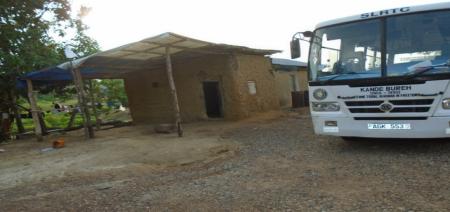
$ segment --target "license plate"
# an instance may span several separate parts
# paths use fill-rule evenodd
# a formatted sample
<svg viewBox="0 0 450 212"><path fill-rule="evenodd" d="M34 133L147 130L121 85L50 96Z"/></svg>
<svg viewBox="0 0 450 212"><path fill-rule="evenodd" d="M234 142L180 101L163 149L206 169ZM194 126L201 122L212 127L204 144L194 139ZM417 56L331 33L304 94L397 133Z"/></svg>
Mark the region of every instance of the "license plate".
<svg viewBox="0 0 450 212"><path fill-rule="evenodd" d="M377 129L384 130L410 130L411 128L411 124L377 124L369 123L368 125L368 129L379 130Z"/></svg>

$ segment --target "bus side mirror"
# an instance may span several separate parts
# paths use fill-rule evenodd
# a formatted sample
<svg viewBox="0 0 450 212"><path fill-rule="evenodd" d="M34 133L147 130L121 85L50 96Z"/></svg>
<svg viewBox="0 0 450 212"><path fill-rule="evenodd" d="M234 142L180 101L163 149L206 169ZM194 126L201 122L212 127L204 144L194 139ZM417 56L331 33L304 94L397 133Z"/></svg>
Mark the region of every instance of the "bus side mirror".
<svg viewBox="0 0 450 212"><path fill-rule="evenodd" d="M301 54L300 40L298 38L294 38L290 43L291 59L300 58Z"/></svg>
<svg viewBox="0 0 450 212"><path fill-rule="evenodd" d="M302 33L304 37L312 38L314 35L314 33L310 31L306 31Z"/></svg>
<svg viewBox="0 0 450 212"><path fill-rule="evenodd" d="M307 41L309 41L304 39L305 37L310 38L314 37L314 33L310 31L306 31L302 32L298 32L294 34L291 43L290 41L291 59L301 58L301 49L300 40ZM295 36L298 35L298 37Z"/></svg>

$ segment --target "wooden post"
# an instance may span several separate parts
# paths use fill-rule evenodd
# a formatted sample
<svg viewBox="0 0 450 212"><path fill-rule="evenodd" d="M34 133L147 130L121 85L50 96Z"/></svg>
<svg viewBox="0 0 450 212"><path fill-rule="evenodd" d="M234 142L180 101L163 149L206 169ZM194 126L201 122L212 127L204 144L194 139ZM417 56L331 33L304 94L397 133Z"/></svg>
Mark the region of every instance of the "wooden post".
<svg viewBox="0 0 450 212"><path fill-rule="evenodd" d="M85 134L85 139L94 138L94 134L93 129L90 122L90 116L89 111L86 104L86 100L83 81L79 69L73 69L71 66L71 71L75 85L77 92L79 105L83 119Z"/></svg>
<svg viewBox="0 0 450 212"><path fill-rule="evenodd" d="M10 96L12 103L12 110L14 114L15 119L17 128L19 133L24 133L25 131L22 120L21 115L19 111L18 105L17 102L16 92L12 91L10 92Z"/></svg>
<svg viewBox="0 0 450 212"><path fill-rule="evenodd" d="M41 128L41 132L43 136L50 134L48 132L48 128L46 126L44 118L44 115L42 111L41 110L38 114L38 116Z"/></svg>
<svg viewBox="0 0 450 212"><path fill-rule="evenodd" d="M94 116L96 121L95 126L96 124L96 130L100 130L101 126L101 120L100 120L98 115L96 101L93 90L93 85L92 80L89 80L89 88L90 100Z"/></svg>
<svg viewBox="0 0 450 212"><path fill-rule="evenodd" d="M172 63L171 61L170 48L168 45L166 48L166 67L169 84L172 98L172 102L174 111L175 121L175 127L177 128L178 136L181 137L183 136L183 130L181 124L181 118L179 105L177 95L175 84L173 76Z"/></svg>
<svg viewBox="0 0 450 212"><path fill-rule="evenodd" d="M38 141L43 141L42 130L39 118L39 114L40 112L38 108L36 98L35 93L33 90L32 80L26 80L27 84L28 92L28 96L30 103L32 115L33 120L35 128L35 134Z"/></svg>
<svg viewBox="0 0 450 212"><path fill-rule="evenodd" d="M81 73L79 69L75 69L75 74L77 75L79 84L80 84L82 101L82 110L85 117L85 127L87 130L87 138L94 138L94 131L91 122L91 118L89 108L87 105L87 99L86 95L85 86Z"/></svg>
<svg viewBox="0 0 450 212"><path fill-rule="evenodd" d="M74 107L71 112L71 114L69 122L67 127L65 128L68 129L69 129L73 127L73 124L75 119L78 112Z"/></svg>

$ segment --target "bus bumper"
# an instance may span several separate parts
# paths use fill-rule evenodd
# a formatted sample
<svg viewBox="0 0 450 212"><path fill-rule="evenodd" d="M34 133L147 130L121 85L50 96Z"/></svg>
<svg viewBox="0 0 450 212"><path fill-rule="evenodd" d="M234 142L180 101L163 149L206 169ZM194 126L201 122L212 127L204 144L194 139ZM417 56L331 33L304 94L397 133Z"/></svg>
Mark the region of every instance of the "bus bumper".
<svg viewBox="0 0 450 212"><path fill-rule="evenodd" d="M356 120L352 117L323 117L313 116L312 118L314 126L314 130L316 134L325 135L329 135L347 137L357 137L380 138L443 138L450 137L450 117L429 117L425 120ZM369 124L394 124L409 125L411 129L369 129Z"/></svg>

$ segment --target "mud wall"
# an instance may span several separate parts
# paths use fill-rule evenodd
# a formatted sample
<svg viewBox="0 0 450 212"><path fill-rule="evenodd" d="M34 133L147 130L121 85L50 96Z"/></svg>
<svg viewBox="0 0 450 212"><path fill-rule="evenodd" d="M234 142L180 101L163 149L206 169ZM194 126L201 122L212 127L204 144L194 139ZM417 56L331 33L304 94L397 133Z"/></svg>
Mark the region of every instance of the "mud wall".
<svg viewBox="0 0 450 212"><path fill-rule="evenodd" d="M228 73L227 58L223 56L213 55L182 62L177 62L175 57L173 60L173 65L174 79L177 90L182 119L185 122L207 119L202 88L202 81L219 81L223 95L224 105L230 102L228 93L233 88L231 76ZM125 85L129 101L131 114L134 122L140 124L169 123L173 121L173 110L166 70L160 69L147 70L139 72L135 72L125 79ZM228 115L228 111L224 111L224 115Z"/></svg>
<svg viewBox="0 0 450 212"><path fill-rule="evenodd" d="M129 74L125 79L125 87L128 98L128 101L132 118L135 124L152 123L162 123L169 122L167 118L172 116L171 102L167 78L163 70L146 70L144 71L134 72Z"/></svg>
<svg viewBox="0 0 450 212"><path fill-rule="evenodd" d="M306 67L303 67L299 69L300 71L298 73L299 85L300 91L307 91L308 89L308 71Z"/></svg>
<svg viewBox="0 0 450 212"><path fill-rule="evenodd" d="M274 77L270 72L270 61L266 58L262 56L230 55L209 55L181 62L174 59L173 64L174 78L177 89L182 118L182 122L189 122L208 119L205 106L202 81L217 81L219 84L222 100L223 115L225 120L235 120L245 118L256 112L261 112L269 110L278 109L278 104L275 92L275 86ZM164 69L154 69L135 72L125 78L125 86L129 101L130 109L132 117L135 123L140 124L169 123L173 121L173 115L167 75ZM248 90L247 83L250 79L256 81L258 91L256 95L249 95Z"/></svg>
<svg viewBox="0 0 450 212"><path fill-rule="evenodd" d="M236 55L238 65L236 75L236 79L238 83L240 102L240 109L239 118L244 118L256 113L272 110L279 110L279 105L276 90L275 81L275 77L271 69L271 63L270 59L262 56L252 55ZM250 94L249 81L255 83L256 90L255 94Z"/></svg>
<svg viewBox="0 0 450 212"><path fill-rule="evenodd" d="M294 91L292 85L292 76L294 76L296 81L296 91L304 91L308 90L308 86L307 73L306 68L300 68L296 71L275 70L275 77L277 94L279 99L279 103L281 107L292 107L292 99L291 92Z"/></svg>

